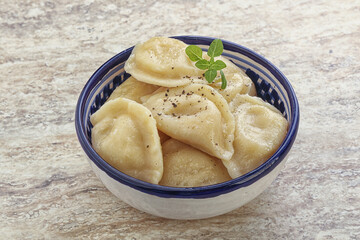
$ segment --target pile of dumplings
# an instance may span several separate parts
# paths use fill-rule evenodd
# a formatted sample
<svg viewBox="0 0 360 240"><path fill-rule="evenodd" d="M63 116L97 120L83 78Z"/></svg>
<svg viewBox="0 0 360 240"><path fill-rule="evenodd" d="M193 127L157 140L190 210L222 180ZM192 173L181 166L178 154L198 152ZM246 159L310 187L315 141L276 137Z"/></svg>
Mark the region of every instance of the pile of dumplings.
<svg viewBox="0 0 360 240"><path fill-rule="evenodd" d="M163 37L155 37L143 43L136 45L125 65L125 71L132 75L124 83L117 87L103 106L91 116L92 130L92 145L96 152L107 162L120 171L135 178L151 183L174 187L193 187L217 184L240 176L258 167L275 153L285 137L288 127L288 122L277 109L256 96L255 86L246 74L229 60L220 56L216 58L225 62L227 66L223 71L227 80L227 89L221 89L221 80L210 84L203 78L204 70L197 69L185 52L187 45L179 40Z"/></svg>

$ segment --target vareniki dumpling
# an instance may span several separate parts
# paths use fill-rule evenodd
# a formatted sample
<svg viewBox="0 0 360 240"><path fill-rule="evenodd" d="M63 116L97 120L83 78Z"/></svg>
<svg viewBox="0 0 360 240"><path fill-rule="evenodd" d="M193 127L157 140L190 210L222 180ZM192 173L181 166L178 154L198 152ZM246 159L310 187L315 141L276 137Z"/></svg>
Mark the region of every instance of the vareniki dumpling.
<svg viewBox="0 0 360 240"><path fill-rule="evenodd" d="M120 97L107 102L96 112L92 115L90 119L93 126L92 131L92 144L96 152L107 162L118 170L135 178L151 183L158 184L162 177L163 171L163 161L160 140L156 126L156 122L149 110L137 102Z"/></svg>
<svg viewBox="0 0 360 240"><path fill-rule="evenodd" d="M232 158L228 161L223 161L224 164L232 178L238 177L248 172L253 170L259 166L272 156L281 144L287 132L288 122L275 107L265 102L260 98L247 95L242 95L238 94L230 104L230 108L235 117L236 124L234 146L235 152Z"/></svg>
<svg viewBox="0 0 360 240"><path fill-rule="evenodd" d="M180 142L174 139L168 139L162 146L164 161L164 173L163 177L159 183L161 185L175 187L193 187L210 185L220 183L231 179L226 169L220 160L205 153L186 144Z"/></svg>
<svg viewBox="0 0 360 240"><path fill-rule="evenodd" d="M133 77L131 76L116 88L110 96L107 101L109 101L119 97L121 97L136 101L136 102L141 103L140 98L144 96L152 93L157 89L160 87L155 85L145 83L143 82L138 81Z"/></svg>
<svg viewBox="0 0 360 240"><path fill-rule="evenodd" d="M227 86L225 89L221 89L221 81L215 81L210 85L215 89L229 102L238 94L247 94L251 96L256 96L256 89L254 84L250 78L246 75L244 71L237 66L226 58L220 56L215 58L215 60L221 60L226 64L226 68L222 69L227 80ZM220 73L218 73L218 78L220 78ZM202 80L205 81L207 80Z"/></svg>
<svg viewBox="0 0 360 240"><path fill-rule="evenodd" d="M219 92L228 102L232 101L237 94L247 94L251 96L256 96L256 90L255 86L249 77L241 70L238 70L240 71L236 73L232 73L225 75L228 83L226 89L217 88Z"/></svg>
<svg viewBox="0 0 360 240"><path fill-rule="evenodd" d="M201 150L220 159L230 160L234 152L233 145L235 125L234 118L229 109L228 103L219 93L209 86L200 84L192 84L184 87L170 88L165 88L158 90L143 103L152 113L157 122L158 129L167 135Z"/></svg>
<svg viewBox="0 0 360 240"><path fill-rule="evenodd" d="M219 88L219 92L223 95L225 99L229 102L238 94L247 94L251 96L256 96L256 90L255 85L252 81L246 74L246 73L232 62L229 60L221 56L218 58L225 62L227 66L223 71L226 77L227 81L227 87L223 90Z"/></svg>
<svg viewBox="0 0 360 240"><path fill-rule="evenodd" d="M193 62L188 57L185 52L187 45L183 42L177 39L162 37L155 37L143 43L136 45L125 65L125 70L138 80L146 83L168 87L173 87L186 85L190 83L192 78L195 78L202 75L204 71L196 68Z"/></svg>

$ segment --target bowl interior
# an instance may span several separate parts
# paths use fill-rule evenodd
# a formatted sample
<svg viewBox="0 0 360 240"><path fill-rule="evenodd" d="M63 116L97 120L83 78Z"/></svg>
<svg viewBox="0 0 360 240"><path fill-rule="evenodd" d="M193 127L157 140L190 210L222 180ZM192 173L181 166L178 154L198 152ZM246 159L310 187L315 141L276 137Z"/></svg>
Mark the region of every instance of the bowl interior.
<svg viewBox="0 0 360 240"><path fill-rule="evenodd" d="M268 172L280 162L285 156L289 150L295 138L297 132L299 117L299 112L297 100L294 92L290 84L282 73L268 61L254 52L242 46L223 40L224 48L223 55L239 67L244 70L254 83L256 87L258 96L278 109L289 122L289 130L285 139L281 146L274 155L258 168L236 179L231 180L225 183L241 185L254 181ZM115 56L98 69L90 79L80 96L77 109L77 131L83 138L79 136L80 142L92 161L103 169L105 162L92 150L92 154L87 153L87 149L91 148L91 132L92 126L89 117L103 105L115 88L122 84L130 75L124 71L124 63L130 55L133 48L129 48ZM188 44L197 45L206 51L214 38L191 36L180 36L174 37L183 41ZM127 176L127 181L132 181L141 182L142 187L154 188L154 184L145 183ZM124 174L112 168L110 175L124 175ZM156 185L156 188L177 191L172 188ZM187 188L191 190L197 189L204 190L207 186L203 187ZM224 183L220 183L217 187L223 187ZM97 159L93 159L94 153Z"/></svg>

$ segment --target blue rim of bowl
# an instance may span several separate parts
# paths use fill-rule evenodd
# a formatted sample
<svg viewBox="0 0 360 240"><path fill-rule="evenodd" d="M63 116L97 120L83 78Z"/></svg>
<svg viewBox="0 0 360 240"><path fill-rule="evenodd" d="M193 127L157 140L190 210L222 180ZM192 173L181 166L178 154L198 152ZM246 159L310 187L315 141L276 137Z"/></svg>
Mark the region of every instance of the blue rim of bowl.
<svg viewBox="0 0 360 240"><path fill-rule="evenodd" d="M238 44L229 41L223 40L224 49L238 52L259 63L274 75L274 76L282 85L288 94L291 112L291 123L287 134L283 142L277 151L264 163L257 168L237 178L218 184L199 187L191 187L183 188L162 186L145 182L127 175L114 168L101 158L95 151L86 137L86 132L83 121L84 117L84 110L86 106L87 99L91 91L105 75L110 70L118 63L126 60L132 52L133 46L117 54L106 62L93 74L85 85L79 96L76 108L75 117L75 125L78 138L83 149L89 158L93 163L110 177L121 183L145 193L165 198L187 198L194 199L215 197L252 184L269 173L283 160L290 150L295 140L297 134L299 123L299 105L294 91L290 83L284 75L269 61L255 52ZM216 38L199 36L172 36L175 38L188 43L204 45L209 45Z"/></svg>

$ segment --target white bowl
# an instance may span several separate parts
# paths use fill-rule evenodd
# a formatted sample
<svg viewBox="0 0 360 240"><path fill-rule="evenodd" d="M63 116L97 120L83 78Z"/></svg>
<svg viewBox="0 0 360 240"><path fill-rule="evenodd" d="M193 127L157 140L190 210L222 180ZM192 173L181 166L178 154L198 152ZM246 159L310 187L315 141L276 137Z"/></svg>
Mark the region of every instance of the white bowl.
<svg viewBox="0 0 360 240"><path fill-rule="evenodd" d="M167 187L149 183L133 178L119 171L111 166L96 153L91 144L91 130L90 115L102 106L115 88L127 79L130 75L124 72L124 63L131 53L133 47L118 54L101 66L88 81L80 95L76 109L75 125L80 144L89 158L90 164L93 170L107 188L116 196L128 204L140 210L157 216L174 219L198 219L212 217L229 212L245 204L256 197L268 187L279 174L285 163L287 155L296 137L299 123L299 108L295 93L286 77L270 62L254 52L240 45L223 40L224 48L223 55L245 71L255 84L258 96L262 98L280 110L289 122L289 130L283 142L277 151L264 163L254 170L242 176L223 183L201 187L183 188ZM180 36L174 37L188 44L198 45L205 50L215 38L194 36Z"/></svg>

